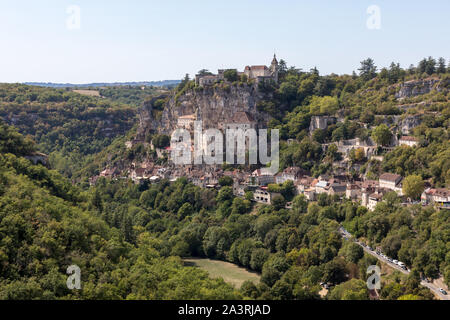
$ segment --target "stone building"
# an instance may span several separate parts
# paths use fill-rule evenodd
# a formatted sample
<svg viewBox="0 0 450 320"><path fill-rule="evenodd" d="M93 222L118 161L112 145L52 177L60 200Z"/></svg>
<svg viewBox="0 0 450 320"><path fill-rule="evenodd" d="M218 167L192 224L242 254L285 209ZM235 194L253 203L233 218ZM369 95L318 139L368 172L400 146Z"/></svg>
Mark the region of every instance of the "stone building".
<svg viewBox="0 0 450 320"><path fill-rule="evenodd" d="M428 188L422 193L421 198L422 204L425 205L432 204L440 208L445 208L450 209L450 190L445 188Z"/></svg>
<svg viewBox="0 0 450 320"><path fill-rule="evenodd" d="M272 203L272 199L276 196L281 194L277 193L273 193L261 188L259 188L255 190L253 194L254 196L254 201L267 204L271 204Z"/></svg>
<svg viewBox="0 0 450 320"><path fill-rule="evenodd" d="M230 123L226 123L226 129L240 129L244 130L252 128L255 129L257 123L254 119L248 112L240 111L235 113L231 119Z"/></svg>
<svg viewBox="0 0 450 320"><path fill-rule="evenodd" d="M352 183L348 182L346 186L346 198L348 199L355 200L361 197L361 186L356 182Z"/></svg>
<svg viewBox="0 0 450 320"><path fill-rule="evenodd" d="M251 182L251 184L256 185L265 186L267 185L275 182L275 178L273 174L270 170L269 168L260 168L262 169L258 169L253 172L250 178Z"/></svg>
<svg viewBox="0 0 450 320"><path fill-rule="evenodd" d="M193 131L194 127L194 121L201 120L201 117L200 117L198 108L197 108L194 114L183 115L183 116L178 117L177 122L177 127L180 128L186 129L192 131Z"/></svg>
<svg viewBox="0 0 450 320"><path fill-rule="evenodd" d="M243 72L239 72L235 69L227 69L230 70L236 70L238 76L242 75L242 74L246 75L248 79L254 79L257 83L262 81L271 80L278 82L279 65L275 55L274 54L270 67L263 65L246 66ZM224 75L225 69L219 69L217 74L197 74L195 77L195 81L196 85L203 86L213 85L215 83L220 81L225 80Z"/></svg>
<svg viewBox="0 0 450 320"><path fill-rule="evenodd" d="M417 146L418 144L418 139L412 136L402 136L399 140L399 145L406 145L412 147Z"/></svg>
<svg viewBox="0 0 450 320"><path fill-rule="evenodd" d="M371 193L368 197L368 201L367 208L371 211L375 210L376 205L380 202L383 201L383 197L384 193L383 192L376 189L374 193Z"/></svg>
<svg viewBox="0 0 450 320"><path fill-rule="evenodd" d="M270 66L271 67L268 67L264 65L246 66L244 70L244 74L250 79L254 79L258 82L262 81L271 80L278 82L278 78L279 66L276 57L275 53Z"/></svg>
<svg viewBox="0 0 450 320"><path fill-rule="evenodd" d="M289 167L284 170L276 175L276 183L280 184L283 183L288 180L295 181L305 176L308 176L310 173L305 170L299 167Z"/></svg>
<svg viewBox="0 0 450 320"><path fill-rule="evenodd" d="M400 184L403 178L401 176L397 174L387 173L383 173L379 178L379 186L380 188L384 188L395 191L401 195L401 186Z"/></svg>

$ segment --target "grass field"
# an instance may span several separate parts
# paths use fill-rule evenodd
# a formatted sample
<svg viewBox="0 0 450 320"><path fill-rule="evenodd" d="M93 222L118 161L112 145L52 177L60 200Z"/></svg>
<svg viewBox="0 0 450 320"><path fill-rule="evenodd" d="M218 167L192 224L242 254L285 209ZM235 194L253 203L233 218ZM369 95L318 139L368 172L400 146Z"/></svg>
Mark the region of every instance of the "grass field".
<svg viewBox="0 0 450 320"><path fill-rule="evenodd" d="M95 90L74 90L72 91L83 95L89 96L100 97L100 95L99 91Z"/></svg>
<svg viewBox="0 0 450 320"><path fill-rule="evenodd" d="M211 278L223 278L224 281L238 288L241 286L244 281L249 280L256 284L260 281L260 275L254 272L250 272L244 268L239 267L231 263L226 262L217 260L206 259L198 258L190 258L188 259L183 259L185 265L190 266L196 266L208 272Z"/></svg>

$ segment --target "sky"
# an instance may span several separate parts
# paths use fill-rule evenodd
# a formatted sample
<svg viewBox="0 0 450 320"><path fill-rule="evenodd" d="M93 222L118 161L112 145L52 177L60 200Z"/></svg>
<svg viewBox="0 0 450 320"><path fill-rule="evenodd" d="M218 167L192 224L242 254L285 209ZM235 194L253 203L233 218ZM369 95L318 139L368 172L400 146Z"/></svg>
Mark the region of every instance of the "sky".
<svg viewBox="0 0 450 320"><path fill-rule="evenodd" d="M359 67L359 62L371 56L378 67L388 66L393 60L405 68L428 56L450 58L450 0L386 0L309 0L187 0L129 0L125 1L111 0L1 0L0 8L0 82L41 82L74 83L144 81L180 79L187 73L193 76L201 68L215 72L220 68L236 68L241 70L247 65L270 65L274 52L289 65L306 70L316 66L321 74L350 73Z"/></svg>

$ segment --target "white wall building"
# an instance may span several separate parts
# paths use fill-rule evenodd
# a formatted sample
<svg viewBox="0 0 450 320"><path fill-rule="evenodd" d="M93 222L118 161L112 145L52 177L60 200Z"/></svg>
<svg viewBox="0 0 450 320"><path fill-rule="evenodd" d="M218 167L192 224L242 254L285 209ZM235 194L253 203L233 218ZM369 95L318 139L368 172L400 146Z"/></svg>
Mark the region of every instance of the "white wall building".
<svg viewBox="0 0 450 320"><path fill-rule="evenodd" d="M402 136L399 140L399 145L406 145L412 147L417 146L418 144L418 139L414 137L410 136Z"/></svg>

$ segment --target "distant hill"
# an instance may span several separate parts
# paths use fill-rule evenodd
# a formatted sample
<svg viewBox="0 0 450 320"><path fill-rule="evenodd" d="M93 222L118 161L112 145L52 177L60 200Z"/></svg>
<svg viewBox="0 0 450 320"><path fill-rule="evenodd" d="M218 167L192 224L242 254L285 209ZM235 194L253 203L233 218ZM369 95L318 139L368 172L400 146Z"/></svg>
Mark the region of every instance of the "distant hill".
<svg viewBox="0 0 450 320"><path fill-rule="evenodd" d="M78 84L65 83L37 82L25 82L24 84L28 85L45 87L58 88L76 88L97 87L101 87L124 86L147 86L164 87L168 87L175 86L180 83L180 80L164 80L160 81L153 81L131 82L126 82L104 83L100 83Z"/></svg>

